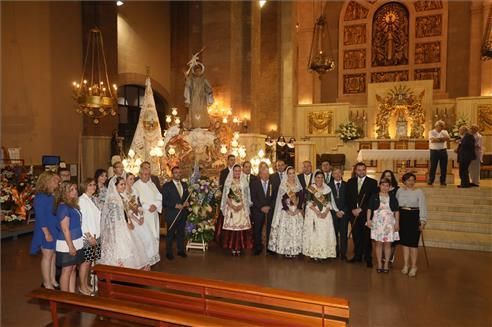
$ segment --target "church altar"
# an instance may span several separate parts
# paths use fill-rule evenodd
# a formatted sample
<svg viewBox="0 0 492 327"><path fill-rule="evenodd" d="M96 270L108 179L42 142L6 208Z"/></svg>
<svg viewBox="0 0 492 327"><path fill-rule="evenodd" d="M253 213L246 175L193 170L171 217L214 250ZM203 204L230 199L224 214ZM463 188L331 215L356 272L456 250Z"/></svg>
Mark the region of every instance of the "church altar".
<svg viewBox="0 0 492 327"><path fill-rule="evenodd" d="M422 160L429 160L430 155L428 150L417 150L413 149L399 150L390 149L392 150L368 149L363 149L358 152L357 161L359 162L371 160L389 160L393 161ZM448 150L448 160L456 160L457 157L455 152L452 150Z"/></svg>

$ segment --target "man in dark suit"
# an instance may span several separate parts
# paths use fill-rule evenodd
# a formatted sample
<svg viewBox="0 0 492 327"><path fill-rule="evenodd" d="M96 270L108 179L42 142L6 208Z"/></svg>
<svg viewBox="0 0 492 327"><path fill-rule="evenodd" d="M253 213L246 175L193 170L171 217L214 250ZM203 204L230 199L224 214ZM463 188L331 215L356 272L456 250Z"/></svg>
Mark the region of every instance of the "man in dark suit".
<svg viewBox="0 0 492 327"><path fill-rule="evenodd" d="M346 260L348 238L347 240L348 224L349 219L348 216L346 200L346 193L347 183L342 180L343 172L337 167L332 173L329 186L330 185L335 202L339 212L331 211L337 243L337 256L342 260Z"/></svg>
<svg viewBox="0 0 492 327"><path fill-rule="evenodd" d="M301 186L302 186L304 191L312 184L313 180L312 167L312 163L309 161L304 161L303 164L303 173L299 174L298 176Z"/></svg>
<svg viewBox="0 0 492 327"><path fill-rule="evenodd" d="M172 248L174 239L176 234L177 247L179 256L183 257L187 257L185 250L185 229L187 213L188 213L187 208L189 204L187 200L189 195L186 183L181 182L181 173L179 167L172 167L172 173L173 179L163 185L162 190L163 207L165 211L166 224L168 229L166 237L166 258L172 261L174 257Z"/></svg>
<svg viewBox="0 0 492 327"><path fill-rule="evenodd" d="M230 154L227 158L227 166L221 171L220 172L219 181L219 185L222 192L226 180L229 173L232 169L236 161L236 159L234 155Z"/></svg>
<svg viewBox="0 0 492 327"><path fill-rule="evenodd" d="M470 183L469 174L469 167L471 162L476 159L475 148L475 139L473 135L469 133L468 127L462 125L459 130L461 137L457 150L457 160L459 164L459 172L461 183L457 186L460 188L467 188L471 187Z"/></svg>
<svg viewBox="0 0 492 327"><path fill-rule="evenodd" d="M252 166L250 161L244 161L242 165L242 172L245 176L249 184L251 185L251 181L257 178L258 177L252 174L251 175Z"/></svg>
<svg viewBox="0 0 492 327"><path fill-rule="evenodd" d="M273 206L271 210L273 215L274 208L280 184L282 179L286 175L285 168L286 170L286 165L284 161L280 159L276 161L276 172L270 175L270 178L269 178L272 189ZM266 238L267 242L267 247L268 249L268 242L270 234L272 221L273 216L269 216L267 220ZM275 253L267 249L268 254L273 254Z"/></svg>
<svg viewBox="0 0 492 327"><path fill-rule="evenodd" d="M366 165L360 161L355 167L355 173L356 175L347 182L347 189L346 198L352 230L352 234L354 242L354 248L355 256L348 262L361 262L364 257L368 267L372 267L372 245L370 237L370 229L365 225L368 206L371 195L378 192L378 184L376 180L366 176Z"/></svg>
<svg viewBox="0 0 492 327"><path fill-rule="evenodd" d="M323 172L324 176L325 183L328 185L330 185L332 180L332 170L331 163L328 161L323 161L321 164L321 171Z"/></svg>
<svg viewBox="0 0 492 327"><path fill-rule="evenodd" d="M260 170L258 177L251 180L250 185L250 189L252 205L251 210L251 217L253 222L254 234L254 255L259 255L263 249L262 238L262 232L265 221L270 222L270 226L273 216L273 210L275 203L275 199L273 196L273 191L268 172L268 168L264 167Z"/></svg>

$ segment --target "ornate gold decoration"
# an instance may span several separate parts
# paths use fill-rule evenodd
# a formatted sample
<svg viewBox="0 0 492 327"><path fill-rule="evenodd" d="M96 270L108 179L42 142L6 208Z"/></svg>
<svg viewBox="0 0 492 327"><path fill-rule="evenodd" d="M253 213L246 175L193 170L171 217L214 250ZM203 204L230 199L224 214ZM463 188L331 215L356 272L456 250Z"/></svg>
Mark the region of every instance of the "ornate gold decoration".
<svg viewBox="0 0 492 327"><path fill-rule="evenodd" d="M371 76L371 82L375 83L386 82L404 81L408 81L409 77L408 76L408 71L392 71L388 72L380 72L372 73Z"/></svg>
<svg viewBox="0 0 492 327"><path fill-rule="evenodd" d="M344 20L346 21L350 21L355 20L364 19L367 17L369 10L358 3L354 1L351 1L347 6L345 13Z"/></svg>
<svg viewBox="0 0 492 327"><path fill-rule="evenodd" d="M344 89L344 94L350 94L365 93L366 89L366 75L367 74L364 73L360 74L348 74L343 76L344 80L343 91Z"/></svg>
<svg viewBox="0 0 492 327"><path fill-rule="evenodd" d="M319 112L309 112L308 117L309 134L318 135L331 135L333 132L332 124L333 122L333 112L329 111L323 111Z"/></svg>
<svg viewBox="0 0 492 327"><path fill-rule="evenodd" d="M442 9L442 2L439 0L424 0L426 1L419 0L414 3L415 9L418 12L431 10Z"/></svg>
<svg viewBox="0 0 492 327"><path fill-rule="evenodd" d="M346 50L344 53L344 69L354 69L365 68L366 66L366 49L359 49L355 50Z"/></svg>
<svg viewBox="0 0 492 327"><path fill-rule="evenodd" d="M366 25L364 24L360 24L356 25L344 26L344 45L349 45L362 44L366 43Z"/></svg>
<svg viewBox="0 0 492 327"><path fill-rule="evenodd" d="M481 104L477 106L478 114L478 123L480 130L483 134L492 134L492 104Z"/></svg>
<svg viewBox="0 0 492 327"><path fill-rule="evenodd" d="M442 14L437 15L423 16L416 18L416 37L419 38L434 36L440 36L442 32Z"/></svg>
<svg viewBox="0 0 492 327"><path fill-rule="evenodd" d="M408 64L409 34L409 15L407 9L402 4L391 2L380 7L376 12L373 19L372 36L372 67L382 66L403 65Z"/></svg>
<svg viewBox="0 0 492 327"><path fill-rule="evenodd" d="M435 41L437 42L417 43L415 47L415 64L436 63L440 62L441 54L440 41Z"/></svg>
<svg viewBox="0 0 492 327"><path fill-rule="evenodd" d="M428 69L416 69L414 79L417 80L433 80L433 89L439 89L440 87L440 68L430 68Z"/></svg>
<svg viewBox="0 0 492 327"><path fill-rule="evenodd" d="M422 100L425 94L425 90L416 96L411 89L403 85L398 85L389 91L386 96L382 97L376 94L376 98L378 103L378 110L376 118L376 131L378 139L390 139L388 128L391 117L396 114L397 116L398 122L405 122L408 117L411 122L410 138L423 138L425 118L425 113L422 104Z"/></svg>

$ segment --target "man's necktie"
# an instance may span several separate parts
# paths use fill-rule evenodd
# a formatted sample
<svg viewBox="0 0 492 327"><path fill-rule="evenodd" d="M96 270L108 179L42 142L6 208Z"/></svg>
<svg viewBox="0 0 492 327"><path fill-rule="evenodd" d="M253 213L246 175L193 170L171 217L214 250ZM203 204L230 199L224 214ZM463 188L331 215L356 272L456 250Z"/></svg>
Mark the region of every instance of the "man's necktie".
<svg viewBox="0 0 492 327"><path fill-rule="evenodd" d="M263 183L263 188L265 196L267 196L267 185L268 185L266 181L261 182Z"/></svg>
<svg viewBox="0 0 492 327"><path fill-rule="evenodd" d="M341 182L337 182L336 185L337 197L339 197L340 183Z"/></svg>
<svg viewBox="0 0 492 327"><path fill-rule="evenodd" d="M183 191L182 186L180 182L177 182L177 187L180 198L182 197L183 193Z"/></svg>
<svg viewBox="0 0 492 327"><path fill-rule="evenodd" d="M362 187L363 181L363 180L359 178L358 181L358 192L359 194Z"/></svg>

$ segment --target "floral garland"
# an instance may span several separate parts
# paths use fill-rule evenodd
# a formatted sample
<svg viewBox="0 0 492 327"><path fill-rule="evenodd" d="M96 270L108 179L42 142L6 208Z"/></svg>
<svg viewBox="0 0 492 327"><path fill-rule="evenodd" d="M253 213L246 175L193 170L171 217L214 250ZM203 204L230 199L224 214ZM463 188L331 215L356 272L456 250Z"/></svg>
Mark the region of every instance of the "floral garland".
<svg viewBox="0 0 492 327"><path fill-rule="evenodd" d="M205 177L202 177L195 182L188 185L188 189L190 194L189 200L190 206L185 229L187 236L187 238L194 242L203 242L207 243L213 240L215 228L214 220L217 206L220 201L221 193L216 180Z"/></svg>
<svg viewBox="0 0 492 327"><path fill-rule="evenodd" d="M35 187L36 179L31 172L27 172L21 167L11 167L9 166L4 168L0 172L0 180L1 188L0 193L1 217L1 221L9 222L24 221L27 219L27 215L32 206L35 193Z"/></svg>
<svg viewBox="0 0 492 327"><path fill-rule="evenodd" d="M461 137L459 133L459 131L460 127L465 126L466 126L469 124L467 120L463 117L456 120L455 125L454 125L449 133L450 138L453 139L458 139Z"/></svg>
<svg viewBox="0 0 492 327"><path fill-rule="evenodd" d="M344 142L360 138L362 136L362 132L360 128L354 122L350 121L348 122L340 125L338 130L337 128L336 132L339 134L339 138Z"/></svg>

